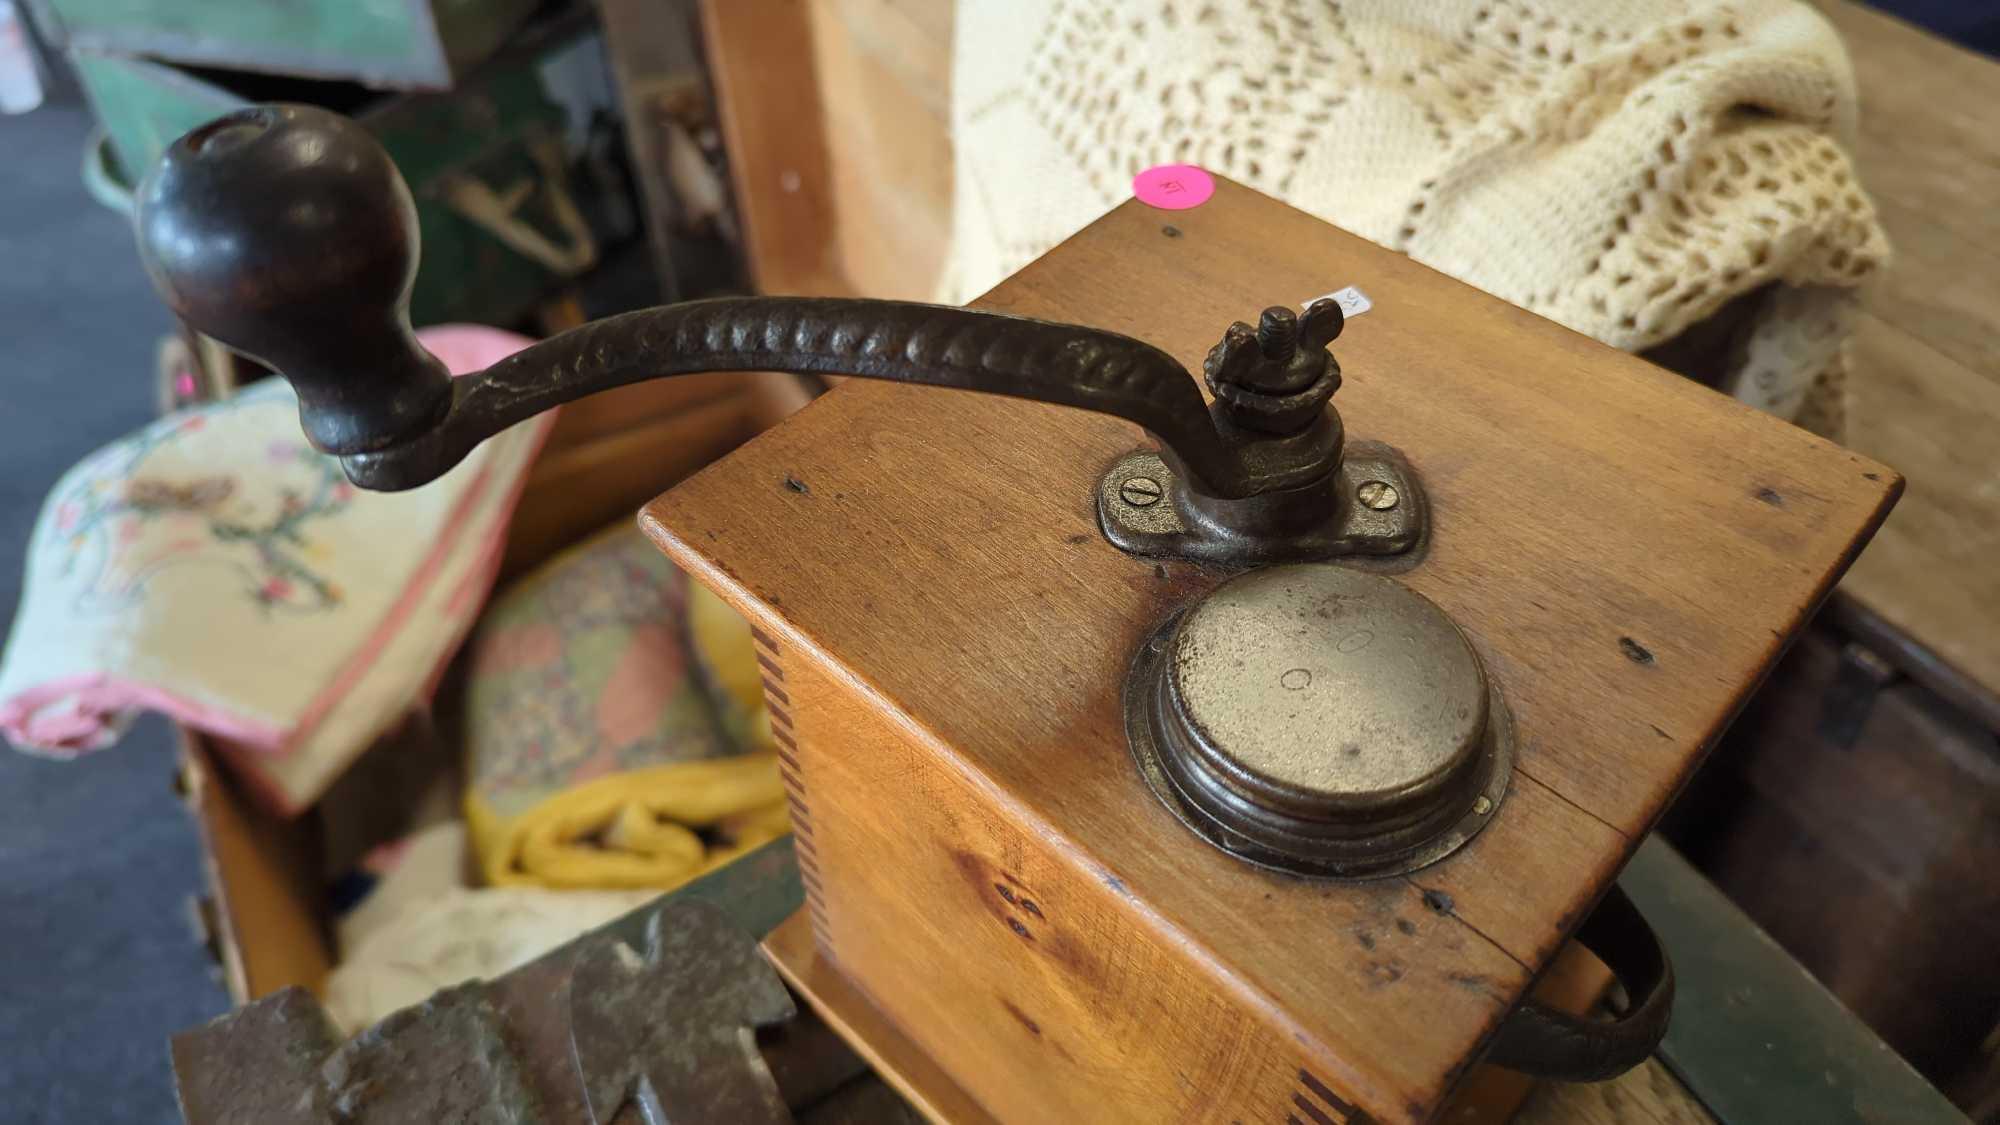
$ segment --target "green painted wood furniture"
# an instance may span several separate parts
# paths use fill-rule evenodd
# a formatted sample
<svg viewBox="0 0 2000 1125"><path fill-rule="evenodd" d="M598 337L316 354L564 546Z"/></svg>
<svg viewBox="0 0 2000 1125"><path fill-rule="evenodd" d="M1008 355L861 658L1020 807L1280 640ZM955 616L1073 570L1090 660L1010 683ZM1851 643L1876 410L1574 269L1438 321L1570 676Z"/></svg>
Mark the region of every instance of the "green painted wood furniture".
<svg viewBox="0 0 2000 1125"><path fill-rule="evenodd" d="M294 83L287 100L315 100L356 116L389 148L417 198L424 259L413 295L412 316L417 324L463 321L504 324L516 319L567 276L518 251L454 200L454 185L475 180L500 197L527 192L515 215L553 244L577 250L577 232L563 228L543 203L569 190L537 154L537 146L561 145L564 113L548 96L536 68L541 55L531 52L519 58L497 59L448 94L373 95L341 85ZM175 138L201 123L255 101L269 100L271 81L212 71L198 72L140 58L73 49L75 69L95 109L124 182L129 187Z"/></svg>
<svg viewBox="0 0 2000 1125"><path fill-rule="evenodd" d="M38 0L41 22L74 49L157 58L181 63L352 81L377 88L444 89L501 46L538 4L535 0L202 0Z"/></svg>

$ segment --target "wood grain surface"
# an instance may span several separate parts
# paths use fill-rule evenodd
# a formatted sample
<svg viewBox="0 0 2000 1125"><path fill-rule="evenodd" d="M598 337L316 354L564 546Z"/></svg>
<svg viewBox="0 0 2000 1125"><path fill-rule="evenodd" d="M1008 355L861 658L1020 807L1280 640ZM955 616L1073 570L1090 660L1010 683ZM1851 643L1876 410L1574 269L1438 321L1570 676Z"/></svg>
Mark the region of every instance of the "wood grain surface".
<svg viewBox="0 0 2000 1125"><path fill-rule="evenodd" d="M2000 565L2000 466L1987 436L2000 421L2000 208L2000 65L1851 0L1815 0L1846 40L1861 94L1861 130L1853 151L1896 252L1890 269L1863 297L1864 315L1852 351L1848 445L1903 472L1913 483L1909 495L1842 590L1921 645L1983 694L1988 714L2000 697ZM949 222L948 72L951 20L946 0L741 0L725 30L731 49L719 56L717 82L729 81L759 119L732 123L732 151L748 146L738 184L754 234L757 213L788 210L794 217L748 247L771 291L923 296L935 280ZM806 167L801 198L781 191L769 156L778 143L753 131L757 123L805 113L812 124L783 141L785 167ZM1957 698L1954 684L1932 685ZM828 153L823 137L841 138Z"/></svg>
<svg viewBox="0 0 2000 1125"><path fill-rule="evenodd" d="M1514 1125L1714 1125L1717 1119L1703 1107L1656 1057L1612 1081L1597 1083L1544 1083L1537 1087L1514 1119Z"/></svg>
<svg viewBox="0 0 2000 1125"><path fill-rule="evenodd" d="M320 914L323 886L307 827L270 814L239 789L218 765L218 751L198 732L179 726L179 778L184 801L194 818L203 856L203 873L213 908L212 937L231 1001L238 1006L294 984L318 993L335 964L335 952Z"/></svg>
<svg viewBox="0 0 2000 1125"><path fill-rule="evenodd" d="M811 395L796 377L779 372L701 374L619 388L563 407L547 441L534 462L511 521L500 577L504 582L610 524L626 519L650 498L797 410Z"/></svg>
<svg viewBox="0 0 2000 1125"><path fill-rule="evenodd" d="M857 294L901 299L932 300L948 243L952 206L953 160L950 139L951 7L931 0L813 0L809 8L824 130L828 138L829 180L836 223L828 234L839 273Z"/></svg>
<svg viewBox="0 0 2000 1125"><path fill-rule="evenodd" d="M866 1059L875 1072L932 1121L952 1125L995 1125L995 1120L869 1002L825 956L816 941L814 927L803 910L766 936L762 948L793 989L805 996L815 1012Z"/></svg>
<svg viewBox="0 0 2000 1125"><path fill-rule="evenodd" d="M2000 699L2000 539L2000 457L1994 453L1993 434L2000 425L2000 206L2000 64L1848 0L1817 0L1844 38L1854 66L1862 106L1856 161L1891 240L1895 255L1886 274L1862 295L1864 314L1853 345L1848 443L1909 477L1910 493L1841 588L1983 691L1988 714ZM1950 697L1961 694L1948 683L1930 685Z"/></svg>
<svg viewBox="0 0 2000 1125"><path fill-rule="evenodd" d="M829 153L806 0L699 0L705 52L730 166L730 175L752 283L763 293L814 295L850 293L852 287L842 278L832 236L836 228Z"/></svg>
<svg viewBox="0 0 2000 1125"><path fill-rule="evenodd" d="M1517 715L1521 746L1515 780L1490 829L1457 856L1407 878L1340 887L1260 873L1195 842L1147 793L1126 755L1118 697L1127 663L1141 636L1224 577L1212 569L1126 557L1100 539L1090 499L1098 472L1140 437L1115 419L1009 400L852 381L650 505L641 521L683 566L739 604L791 653L791 683L810 667L925 754L883 779L960 817L941 837L877 833L870 886L892 896L897 869L931 864L952 833L1035 864L1093 920L1116 898L1136 933L1222 982L1234 1008L1279 1034L1319 1080L1381 1121L1432 1115L1492 1029L1567 936L1795 630L1824 596L1897 496L1901 479L1882 466L1508 305L1227 181L1206 206L1169 215L1129 202L999 287L979 303L1010 313L1079 320L1146 338L1194 367L1229 321L1356 283L1376 301L1335 346L1348 380L1337 401L1352 436L1395 443L1412 459L1431 493L1434 527L1428 553L1401 577L1442 606L1467 632ZM987 1027L994 1000L965 990L924 1011L883 1006L928 1047L943 1027ZM940 914L992 913L965 879L957 890L922 885ZM1219 1104L1170 1082L1150 1088L1166 1120ZM1137 1066L1159 1043L1095 1041L1089 1056ZM842 884L827 870L835 959L845 967ZM1063 935L1092 958L1122 955L1081 930ZM919 958L902 964L905 978L958 979ZM826 801L814 808L822 864L831 864ZM848 745L846 770L865 771L871 747ZM1082 1011L1085 1027L1118 1026Z"/></svg>
<svg viewBox="0 0 2000 1125"><path fill-rule="evenodd" d="M952 161L948 129L952 8L935 0L701 0L704 34L750 271L757 288L765 293L872 296L929 299L942 266L951 216Z"/></svg>
<svg viewBox="0 0 2000 1125"><path fill-rule="evenodd" d="M764 939L763 950L794 990L803 995L818 1015L865 1055L872 1068L932 1121L944 1125L990 1125L996 1120L859 992L817 946L806 912L800 911ZM1714 1125L1715 1119L1658 1060L1651 1061L1608 1082L1583 1084L1539 1083L1493 1067L1480 1067L1438 1118L1442 1125L1481 1125L1507 1120L1519 1125ZM1503 1085L1501 1113L1470 1088L1483 1083Z"/></svg>

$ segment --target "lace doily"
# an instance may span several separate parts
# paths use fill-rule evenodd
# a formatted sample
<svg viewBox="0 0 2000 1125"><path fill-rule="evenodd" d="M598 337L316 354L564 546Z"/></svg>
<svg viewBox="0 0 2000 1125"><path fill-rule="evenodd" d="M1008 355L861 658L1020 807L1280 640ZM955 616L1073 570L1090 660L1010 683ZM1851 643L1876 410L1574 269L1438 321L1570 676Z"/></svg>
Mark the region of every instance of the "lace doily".
<svg viewBox="0 0 2000 1125"><path fill-rule="evenodd" d="M1668 340L1737 297L1770 286L1733 356L1722 388L1757 407L1823 430L1838 429L1841 356L1856 287L1885 264L1888 244L1842 146L1854 133L1855 97L1848 61L1831 28L1810 7L1787 0L1719 4L1562 0L1390 0L1366 4L1311 0L959 0L954 81L957 204L943 300L963 301L1002 279L1128 195L1133 174L1158 162L1198 163L1616 347L1638 351Z"/></svg>

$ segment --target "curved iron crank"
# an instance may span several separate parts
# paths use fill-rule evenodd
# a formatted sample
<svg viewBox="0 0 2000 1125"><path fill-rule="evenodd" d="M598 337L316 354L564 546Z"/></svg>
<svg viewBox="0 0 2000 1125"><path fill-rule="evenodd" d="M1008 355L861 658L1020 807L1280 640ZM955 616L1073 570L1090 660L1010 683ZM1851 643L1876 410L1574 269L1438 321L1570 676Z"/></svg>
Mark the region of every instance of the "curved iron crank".
<svg viewBox="0 0 2000 1125"><path fill-rule="evenodd" d="M1299 316L1284 308L1267 309L1258 327L1232 325L1204 367L1216 403L1206 406L1187 368L1159 348L1106 330L968 309L860 299L747 297L708 300L636 311L580 326L455 381L414 339L406 308L417 261L417 223L411 194L385 151L362 128L335 114L305 106L269 105L240 110L192 131L169 148L137 193L136 219L143 261L165 300L191 327L277 369L298 391L302 426L317 447L340 457L355 483L383 491L416 487L444 473L487 437L542 410L609 388L689 372L762 370L838 374L1025 398L1115 415L1146 429L1162 448L1121 460L1099 485L1100 521L1107 537L1127 551L1246 563L1407 550L1422 533L1424 509L1413 472L1384 447L1344 459L1344 432L1329 402L1341 375L1327 347L1344 325L1338 305L1321 301ZM1389 514L1352 501L1363 480L1395 486L1402 506Z"/></svg>

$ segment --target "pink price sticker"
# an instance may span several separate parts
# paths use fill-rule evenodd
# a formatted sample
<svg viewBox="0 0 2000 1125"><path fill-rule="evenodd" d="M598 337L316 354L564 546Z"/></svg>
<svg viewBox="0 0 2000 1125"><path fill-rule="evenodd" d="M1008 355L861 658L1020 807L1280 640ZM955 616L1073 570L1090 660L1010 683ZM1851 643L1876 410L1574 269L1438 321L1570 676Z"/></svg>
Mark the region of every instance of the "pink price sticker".
<svg viewBox="0 0 2000 1125"><path fill-rule="evenodd" d="M1214 179L1199 166L1184 164L1150 166L1133 178L1133 190L1136 198L1153 207L1168 210L1185 210L1204 204L1214 193Z"/></svg>

